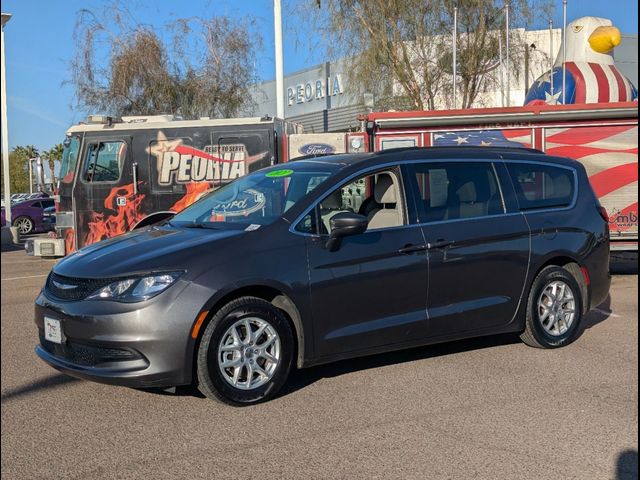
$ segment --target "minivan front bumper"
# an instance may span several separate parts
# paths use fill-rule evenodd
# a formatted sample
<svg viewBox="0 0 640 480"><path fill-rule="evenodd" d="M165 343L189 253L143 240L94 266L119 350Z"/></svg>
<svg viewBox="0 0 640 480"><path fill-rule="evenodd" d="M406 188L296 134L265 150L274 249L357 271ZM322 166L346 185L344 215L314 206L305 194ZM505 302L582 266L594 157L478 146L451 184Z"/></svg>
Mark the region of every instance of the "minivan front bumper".
<svg viewBox="0 0 640 480"><path fill-rule="evenodd" d="M193 296L187 282L179 282L149 302L127 303L99 300L66 302L50 299L42 291L35 302L35 322L39 331L40 343L35 349L36 354L49 365L62 372L78 378L104 383L134 387L165 387L190 383L192 375L193 341L190 336L191 327L203 302ZM45 316L60 321L62 340L60 344L45 339L44 330Z"/></svg>

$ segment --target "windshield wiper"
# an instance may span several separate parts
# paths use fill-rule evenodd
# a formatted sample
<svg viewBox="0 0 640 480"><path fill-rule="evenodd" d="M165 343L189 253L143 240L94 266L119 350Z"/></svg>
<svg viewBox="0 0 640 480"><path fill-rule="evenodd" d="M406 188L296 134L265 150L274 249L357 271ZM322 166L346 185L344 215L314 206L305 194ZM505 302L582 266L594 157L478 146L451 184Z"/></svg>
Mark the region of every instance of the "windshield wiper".
<svg viewBox="0 0 640 480"><path fill-rule="evenodd" d="M192 228L211 229L216 229L218 228L213 226L209 223L199 222L194 222L189 224L183 225L183 226L187 228Z"/></svg>

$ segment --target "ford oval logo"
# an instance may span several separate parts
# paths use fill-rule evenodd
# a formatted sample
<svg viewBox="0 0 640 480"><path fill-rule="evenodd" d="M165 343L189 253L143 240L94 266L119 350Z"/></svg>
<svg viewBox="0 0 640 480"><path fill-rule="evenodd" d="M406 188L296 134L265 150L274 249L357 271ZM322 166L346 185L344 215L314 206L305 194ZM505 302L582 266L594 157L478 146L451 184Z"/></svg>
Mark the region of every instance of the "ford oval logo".
<svg viewBox="0 0 640 480"><path fill-rule="evenodd" d="M266 203L266 198L264 194L258 191L252 189L248 189L234 194L234 198L224 202L219 202L214 205L210 215L215 216L220 216L224 217L231 216L245 216L262 209Z"/></svg>
<svg viewBox="0 0 640 480"><path fill-rule="evenodd" d="M304 155L325 154L335 153L335 148L329 144L319 143L313 143L311 144L306 144L299 148L299 152Z"/></svg>

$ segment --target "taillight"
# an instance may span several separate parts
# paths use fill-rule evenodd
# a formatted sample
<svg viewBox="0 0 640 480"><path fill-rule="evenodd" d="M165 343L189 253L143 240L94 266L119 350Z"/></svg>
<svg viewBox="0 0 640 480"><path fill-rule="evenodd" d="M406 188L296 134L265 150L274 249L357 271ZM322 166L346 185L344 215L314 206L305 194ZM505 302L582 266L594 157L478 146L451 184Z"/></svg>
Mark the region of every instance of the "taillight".
<svg viewBox="0 0 640 480"><path fill-rule="evenodd" d="M598 205L597 208L598 211L603 220L608 223L609 221L609 215L605 207Z"/></svg>
<svg viewBox="0 0 640 480"><path fill-rule="evenodd" d="M584 266L582 266L581 269L585 282L586 286L589 286L590 284L590 277L588 271L588 269Z"/></svg>

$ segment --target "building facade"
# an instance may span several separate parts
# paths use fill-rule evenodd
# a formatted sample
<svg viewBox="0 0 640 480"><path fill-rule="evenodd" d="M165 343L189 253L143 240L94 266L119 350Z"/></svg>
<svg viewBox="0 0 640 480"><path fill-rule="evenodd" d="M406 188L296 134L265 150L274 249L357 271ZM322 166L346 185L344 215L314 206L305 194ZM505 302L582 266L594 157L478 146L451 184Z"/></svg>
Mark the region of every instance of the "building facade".
<svg viewBox="0 0 640 480"><path fill-rule="evenodd" d="M364 94L358 86L349 85L347 72L349 67L349 59L327 62L284 76L285 98L285 119L301 124L308 133L351 131L360 129L358 116L376 107L365 106ZM497 67L486 74L480 91L473 103L473 107L482 108L514 106L523 105L528 88L537 78L549 70L560 49L562 41L562 29L527 31L523 29L514 30L511 34L523 40L517 44L522 51L516 66L512 65L507 74L507 61L497 62ZM615 50L615 61L620 70L634 85L638 86L638 35L623 35L622 42ZM275 79L256 85L251 91L254 108L244 112L248 115L264 115L275 116L276 109L275 96ZM437 109L453 109L453 97L442 96L437 99Z"/></svg>

